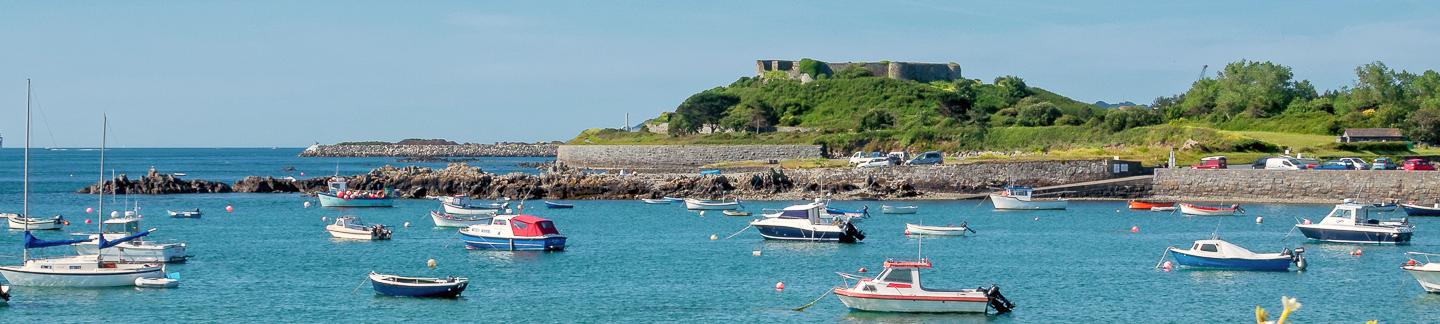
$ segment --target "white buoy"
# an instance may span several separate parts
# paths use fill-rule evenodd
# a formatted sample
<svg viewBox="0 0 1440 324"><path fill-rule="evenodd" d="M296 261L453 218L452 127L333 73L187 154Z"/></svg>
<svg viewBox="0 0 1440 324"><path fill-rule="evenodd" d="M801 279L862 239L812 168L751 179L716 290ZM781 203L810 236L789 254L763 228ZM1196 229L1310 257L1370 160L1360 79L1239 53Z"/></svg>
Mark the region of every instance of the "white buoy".
<svg viewBox="0 0 1440 324"><path fill-rule="evenodd" d="M699 215L703 217L704 216L706 212L703 210L699 212Z"/></svg>
<svg viewBox="0 0 1440 324"><path fill-rule="evenodd" d="M710 236L710 240L717 240L718 238L719 237L715 234L713 234Z"/></svg>
<svg viewBox="0 0 1440 324"><path fill-rule="evenodd" d="M752 250L752 255L755 256L761 256L761 250L754 250L753 252Z"/></svg>
<svg viewBox="0 0 1440 324"><path fill-rule="evenodd" d="M322 222L328 222L328 217L324 216L322 216Z"/></svg>
<svg viewBox="0 0 1440 324"><path fill-rule="evenodd" d="M430 268L436 268L438 264L436 260L432 258L430 259L428 259L426 265Z"/></svg>
<svg viewBox="0 0 1440 324"><path fill-rule="evenodd" d="M119 217L119 211L113 211L110 213L110 217L114 218L115 217Z"/></svg>
<svg viewBox="0 0 1440 324"><path fill-rule="evenodd" d="M310 201L306 201L303 203L303 207L305 208L309 208L312 205Z"/></svg>
<svg viewBox="0 0 1440 324"><path fill-rule="evenodd" d="M1255 223L1257 224L1261 224L1263 220L1263 217L1261 216L1257 216L1255 219Z"/></svg>
<svg viewBox="0 0 1440 324"><path fill-rule="evenodd" d="M403 223L403 227L407 227L406 228L410 227L410 221L409 223L408 221Z"/></svg>

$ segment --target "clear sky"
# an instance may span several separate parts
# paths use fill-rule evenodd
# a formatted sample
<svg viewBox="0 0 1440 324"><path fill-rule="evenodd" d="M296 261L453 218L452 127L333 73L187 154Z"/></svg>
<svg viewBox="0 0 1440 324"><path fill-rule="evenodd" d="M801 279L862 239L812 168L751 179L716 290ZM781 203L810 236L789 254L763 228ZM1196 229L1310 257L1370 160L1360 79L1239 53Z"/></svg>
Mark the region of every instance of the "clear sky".
<svg viewBox="0 0 1440 324"><path fill-rule="evenodd" d="M34 78L38 107L34 140L37 146L96 146L100 113L112 116L112 145L135 147L293 147L350 140L396 140L411 137L444 138L465 142L567 140L583 128L621 126L627 112L635 122L673 108L689 94L754 74L754 60L814 58L827 61L895 61L958 62L967 77L988 80L1006 73L1080 101L1141 102L1185 91L1206 64L1211 70L1238 59L1269 60L1293 67L1296 75L1325 89L1351 85L1354 67L1377 59L1398 70L1440 69L1440 2L1428 1L1104 1L885 2L799 1L514 1L0 1L0 127L9 148L23 141L24 79Z"/></svg>

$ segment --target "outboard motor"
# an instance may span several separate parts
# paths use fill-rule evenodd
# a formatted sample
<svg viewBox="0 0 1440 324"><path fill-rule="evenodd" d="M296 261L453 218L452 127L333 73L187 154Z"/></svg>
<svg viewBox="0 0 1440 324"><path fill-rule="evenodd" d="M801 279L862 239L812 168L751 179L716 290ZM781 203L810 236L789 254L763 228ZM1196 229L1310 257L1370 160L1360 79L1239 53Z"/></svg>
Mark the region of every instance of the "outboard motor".
<svg viewBox="0 0 1440 324"><path fill-rule="evenodd" d="M992 284L990 288L986 289L982 288L989 300L989 306L996 311L997 314L1001 314L1010 312L1016 306L1012 303L1000 293L998 286Z"/></svg>
<svg viewBox="0 0 1440 324"><path fill-rule="evenodd" d="M855 243L865 239L864 233L859 230L850 222L846 222L841 225L843 233L839 239L839 242L844 243Z"/></svg>
<svg viewBox="0 0 1440 324"><path fill-rule="evenodd" d="M1308 264L1303 255L1304 251L1305 251L1303 247L1297 247L1291 255L1292 257L1292 262L1296 265L1297 269L1301 271L1305 270ZM1287 252L1289 252L1287 248Z"/></svg>

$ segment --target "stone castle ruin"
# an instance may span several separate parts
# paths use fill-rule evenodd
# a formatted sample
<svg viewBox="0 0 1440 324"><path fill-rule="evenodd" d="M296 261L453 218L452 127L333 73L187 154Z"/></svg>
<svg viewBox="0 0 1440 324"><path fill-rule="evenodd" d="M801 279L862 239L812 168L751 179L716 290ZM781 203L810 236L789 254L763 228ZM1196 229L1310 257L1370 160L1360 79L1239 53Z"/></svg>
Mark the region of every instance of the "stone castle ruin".
<svg viewBox="0 0 1440 324"><path fill-rule="evenodd" d="M897 62L881 61L883 62L855 62L837 63L819 62L819 70L823 73L836 73L852 66L859 66L870 71L872 75L894 79L909 80L920 82L941 81L951 81L962 78L960 65L953 63L931 63ZM781 60L756 60L756 76L764 76L768 72L777 71L785 73L789 78L802 80L813 79L817 77L801 73L798 69L799 61Z"/></svg>

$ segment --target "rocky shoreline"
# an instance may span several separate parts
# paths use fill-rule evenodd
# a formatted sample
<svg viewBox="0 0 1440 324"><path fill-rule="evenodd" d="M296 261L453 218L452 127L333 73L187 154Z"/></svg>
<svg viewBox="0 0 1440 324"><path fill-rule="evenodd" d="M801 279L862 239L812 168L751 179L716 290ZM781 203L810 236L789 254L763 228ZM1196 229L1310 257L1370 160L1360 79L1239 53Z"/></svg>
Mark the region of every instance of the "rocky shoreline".
<svg viewBox="0 0 1440 324"><path fill-rule="evenodd" d="M520 143L474 144L468 143L452 145L413 145L391 144L335 145L312 145L300 153L300 157L403 157L420 158L443 157L554 157L557 153L557 145L548 143L526 144Z"/></svg>

